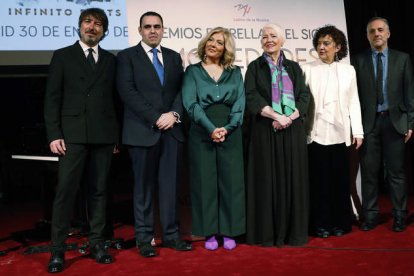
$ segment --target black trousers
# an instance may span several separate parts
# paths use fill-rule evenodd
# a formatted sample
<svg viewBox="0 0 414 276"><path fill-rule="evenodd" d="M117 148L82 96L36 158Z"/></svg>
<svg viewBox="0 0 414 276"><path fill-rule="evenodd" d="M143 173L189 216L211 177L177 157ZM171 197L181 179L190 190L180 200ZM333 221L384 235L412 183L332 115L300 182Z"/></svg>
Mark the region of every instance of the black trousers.
<svg viewBox="0 0 414 276"><path fill-rule="evenodd" d="M180 180L181 163L180 159L182 154L183 147L181 142L177 141L173 136L168 133L164 133L156 145L149 147L141 147L135 146L128 149L131 158L134 176L133 207L135 222L135 232L137 243L144 242L150 242L154 235L154 190L157 184L158 186L160 218L164 239L174 239L179 237L179 231L177 213L177 197Z"/></svg>
<svg viewBox="0 0 414 276"><path fill-rule="evenodd" d="M373 130L369 133L365 134L365 138L361 150L361 176L362 204L364 215L366 220L375 219L378 215L379 211L378 200L378 191L379 175L382 163L384 164L384 169L387 173L387 181L389 185L390 195L393 206L393 212L394 216L405 216L407 212L407 195L405 179L404 160L405 149L404 136L398 133L393 126L389 116L387 115L378 115Z"/></svg>
<svg viewBox="0 0 414 276"><path fill-rule="evenodd" d="M59 162L58 181L53 207L52 220L52 230L51 237L53 245L58 247L63 246L70 226L75 201L79 188L84 176L88 177L86 182L88 193L88 219L90 228L89 241L92 246L104 240L104 231L106 224L106 208L108 177L111 164L114 145L66 144L66 154L60 158Z"/></svg>
<svg viewBox="0 0 414 276"><path fill-rule="evenodd" d="M350 231L352 222L351 212L352 212L351 206L349 177L350 173L350 163L348 149L345 144L323 145L314 142L308 145L309 163L310 189L310 202L311 210L310 223L311 231L315 231L318 228L324 228L330 230L335 227L341 228L345 231Z"/></svg>

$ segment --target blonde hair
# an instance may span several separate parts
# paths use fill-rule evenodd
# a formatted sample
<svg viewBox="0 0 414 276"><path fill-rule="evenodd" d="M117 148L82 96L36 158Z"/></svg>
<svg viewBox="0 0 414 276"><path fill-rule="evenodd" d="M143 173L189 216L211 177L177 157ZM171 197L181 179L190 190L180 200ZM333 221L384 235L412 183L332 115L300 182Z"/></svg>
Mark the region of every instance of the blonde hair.
<svg viewBox="0 0 414 276"><path fill-rule="evenodd" d="M206 36L202 38L198 45L198 48L197 53L200 59L203 60L205 59L205 49L207 42L214 34L218 33L222 33L224 37L224 52L222 57L221 58L220 62L223 66L226 69L231 68L234 66L235 56L235 42L233 37L229 31L228 29L221 27L216 27L210 31Z"/></svg>

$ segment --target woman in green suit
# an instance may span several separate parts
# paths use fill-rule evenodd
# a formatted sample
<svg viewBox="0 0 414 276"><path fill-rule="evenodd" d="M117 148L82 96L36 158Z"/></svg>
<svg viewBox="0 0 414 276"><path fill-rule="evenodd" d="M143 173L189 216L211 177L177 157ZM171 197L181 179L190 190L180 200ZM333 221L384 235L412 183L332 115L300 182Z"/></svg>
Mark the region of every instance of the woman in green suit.
<svg viewBox="0 0 414 276"><path fill-rule="evenodd" d="M191 120L189 135L189 153L190 175L192 207L192 230L194 235L206 236L205 249L214 250L218 248L217 236L223 236L223 247L228 250L232 250L237 246L234 237L245 233L245 195L243 165L242 138L241 127L245 103L244 87L240 68L233 65L235 58L235 43L229 31L221 27L216 27L207 34L200 42L198 46L198 52L201 62L188 67L185 73L182 91L183 104Z"/></svg>

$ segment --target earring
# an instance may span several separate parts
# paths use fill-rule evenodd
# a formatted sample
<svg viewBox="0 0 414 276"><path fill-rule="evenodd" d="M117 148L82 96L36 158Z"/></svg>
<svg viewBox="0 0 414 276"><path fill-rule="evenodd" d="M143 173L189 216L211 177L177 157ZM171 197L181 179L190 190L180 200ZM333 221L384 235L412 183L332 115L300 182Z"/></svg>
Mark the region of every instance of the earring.
<svg viewBox="0 0 414 276"><path fill-rule="evenodd" d="M339 61L338 55L336 51L335 56L335 61Z"/></svg>

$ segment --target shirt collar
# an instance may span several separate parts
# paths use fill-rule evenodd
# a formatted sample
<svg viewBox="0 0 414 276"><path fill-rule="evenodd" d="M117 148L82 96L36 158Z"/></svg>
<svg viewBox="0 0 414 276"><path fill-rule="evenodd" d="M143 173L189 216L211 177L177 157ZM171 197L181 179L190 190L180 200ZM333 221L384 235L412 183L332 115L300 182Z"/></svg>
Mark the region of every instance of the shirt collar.
<svg viewBox="0 0 414 276"><path fill-rule="evenodd" d="M371 48L373 58L374 57L376 57L379 52L380 51L375 50L377 49ZM385 58L386 57L388 56L388 48L389 47L385 48L382 52Z"/></svg>
<svg viewBox="0 0 414 276"><path fill-rule="evenodd" d="M79 43L82 48L83 51L86 52L87 52L89 48L92 48L94 52L95 53L96 53L97 55L99 46L98 44L92 47L89 46L80 40L79 39Z"/></svg>
<svg viewBox="0 0 414 276"><path fill-rule="evenodd" d="M148 45L143 41L141 41L141 45L146 53L150 52L153 48L154 47L152 47ZM162 53L161 48L161 46L159 45L156 47L155 48L157 48L159 53Z"/></svg>

